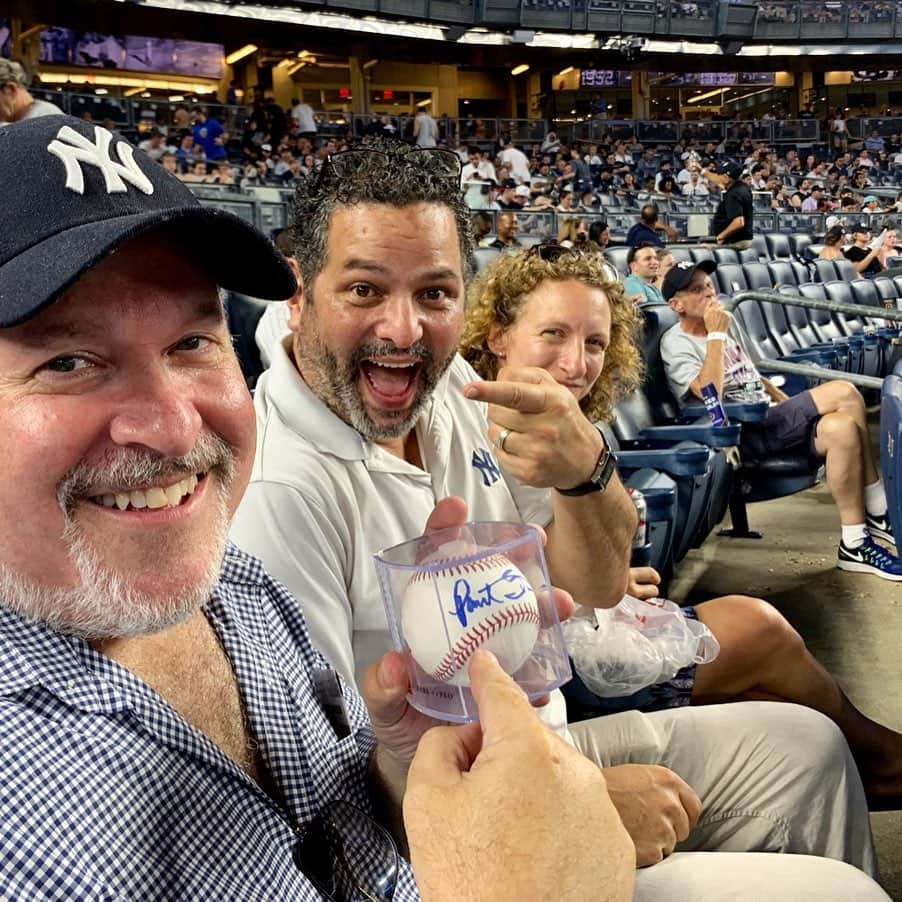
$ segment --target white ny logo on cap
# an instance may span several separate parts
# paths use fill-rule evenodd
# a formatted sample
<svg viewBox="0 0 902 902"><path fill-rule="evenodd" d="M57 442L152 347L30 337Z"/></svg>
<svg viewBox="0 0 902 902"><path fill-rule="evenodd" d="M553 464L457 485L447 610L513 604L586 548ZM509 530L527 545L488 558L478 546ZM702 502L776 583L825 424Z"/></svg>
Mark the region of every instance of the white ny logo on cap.
<svg viewBox="0 0 902 902"><path fill-rule="evenodd" d="M110 147L113 136L111 132L99 126L95 126L95 143L69 126L62 126L47 150L62 160L66 170L66 180L65 187L80 194L84 194L85 186L81 164L90 164L98 167L104 175L107 194L128 192L127 181L147 195L154 193L154 186L148 177L138 166L133 157L133 149L125 140L117 143L118 162L112 159Z"/></svg>
<svg viewBox="0 0 902 902"><path fill-rule="evenodd" d="M692 268L696 265L695 262L688 260L684 260L677 263L677 268L684 270Z"/></svg>

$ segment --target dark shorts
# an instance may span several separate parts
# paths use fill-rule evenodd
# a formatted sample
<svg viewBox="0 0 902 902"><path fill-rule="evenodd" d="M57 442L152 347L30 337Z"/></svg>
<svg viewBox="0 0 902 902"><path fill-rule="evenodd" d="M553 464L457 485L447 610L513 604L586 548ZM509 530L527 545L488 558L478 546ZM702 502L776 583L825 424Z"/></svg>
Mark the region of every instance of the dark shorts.
<svg viewBox="0 0 902 902"><path fill-rule="evenodd" d="M679 670L672 679L643 689L629 696L609 698L599 696L592 692L575 673L571 682L561 687L567 706L567 718L570 723L631 710L650 712L689 705L694 684L696 665L692 664ZM687 619L698 620L697 613L693 606L685 606L681 609Z"/></svg>
<svg viewBox="0 0 902 902"><path fill-rule="evenodd" d="M786 451L806 451L813 462L820 459L815 443L817 427L820 417L810 391L805 391L769 408L765 420L761 423L744 423L741 430L740 449L744 459L761 459Z"/></svg>

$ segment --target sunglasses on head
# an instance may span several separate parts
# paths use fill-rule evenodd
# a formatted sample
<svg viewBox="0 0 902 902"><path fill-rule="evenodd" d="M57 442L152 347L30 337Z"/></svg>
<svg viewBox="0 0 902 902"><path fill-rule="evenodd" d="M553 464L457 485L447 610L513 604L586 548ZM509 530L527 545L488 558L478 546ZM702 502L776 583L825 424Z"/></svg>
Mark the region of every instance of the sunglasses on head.
<svg viewBox="0 0 902 902"><path fill-rule="evenodd" d="M567 255L579 257L587 256L581 249L553 243L533 245L527 253L527 258L536 257L545 262L553 263ZM615 267L607 260L596 254L596 262L604 272L606 277L611 281L619 281L619 275Z"/></svg>

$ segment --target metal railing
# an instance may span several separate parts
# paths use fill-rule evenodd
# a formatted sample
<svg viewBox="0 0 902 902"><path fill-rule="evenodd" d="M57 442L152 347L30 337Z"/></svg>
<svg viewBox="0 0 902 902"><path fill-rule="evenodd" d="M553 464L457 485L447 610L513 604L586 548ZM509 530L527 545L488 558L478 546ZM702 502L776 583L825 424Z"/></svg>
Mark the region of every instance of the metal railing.
<svg viewBox="0 0 902 902"><path fill-rule="evenodd" d="M870 318L893 321L902 324L902 310L826 300L807 298L797 295L763 291L742 291L722 301L724 308L731 311L742 303L749 301L781 304L809 309L826 310L835 314L844 314L858 318ZM760 356L747 349L757 368L772 372L799 375L820 381L842 379L866 389L880 389L883 382L882 378L832 369L813 364L794 363L784 359L773 359Z"/></svg>

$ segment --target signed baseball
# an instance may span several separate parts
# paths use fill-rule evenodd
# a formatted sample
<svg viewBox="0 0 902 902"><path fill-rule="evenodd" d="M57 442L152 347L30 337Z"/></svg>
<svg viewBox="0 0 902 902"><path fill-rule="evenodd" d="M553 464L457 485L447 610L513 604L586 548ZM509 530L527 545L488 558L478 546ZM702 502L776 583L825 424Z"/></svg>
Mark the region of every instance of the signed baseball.
<svg viewBox="0 0 902 902"><path fill-rule="evenodd" d="M401 601L401 625L404 637L416 662L436 680L459 686L469 686L468 665L470 656L481 646L493 652L506 672L512 675L520 668L532 652L538 636L540 614L534 590L520 569L502 554L495 554L465 564L450 559L445 567L425 569L416 573L405 588Z"/></svg>

